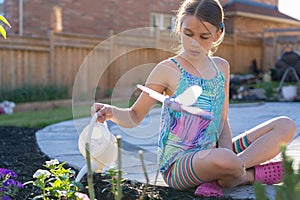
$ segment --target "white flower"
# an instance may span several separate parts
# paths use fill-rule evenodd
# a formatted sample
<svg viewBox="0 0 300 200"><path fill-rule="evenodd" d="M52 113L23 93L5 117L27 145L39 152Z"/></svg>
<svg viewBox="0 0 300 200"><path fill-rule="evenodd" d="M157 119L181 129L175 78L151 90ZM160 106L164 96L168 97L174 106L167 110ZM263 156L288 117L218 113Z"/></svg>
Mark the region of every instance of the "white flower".
<svg viewBox="0 0 300 200"><path fill-rule="evenodd" d="M41 169L37 170L33 175L33 178L38 178L42 176L43 175L45 175L47 178L50 177L51 173L49 171L45 170L42 170Z"/></svg>
<svg viewBox="0 0 300 200"><path fill-rule="evenodd" d="M54 165L59 164L59 161L57 159L53 159L49 161L46 161L46 165Z"/></svg>

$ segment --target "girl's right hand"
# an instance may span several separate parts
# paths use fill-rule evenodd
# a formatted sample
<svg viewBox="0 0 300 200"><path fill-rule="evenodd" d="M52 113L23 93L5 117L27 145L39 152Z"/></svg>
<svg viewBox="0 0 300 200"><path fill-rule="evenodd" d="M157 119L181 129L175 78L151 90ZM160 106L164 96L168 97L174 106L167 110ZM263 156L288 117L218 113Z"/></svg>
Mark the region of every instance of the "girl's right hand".
<svg viewBox="0 0 300 200"><path fill-rule="evenodd" d="M98 115L97 121L101 123L105 122L104 121L112 119L113 116L112 111L112 106L107 104L98 103L94 103L92 107L91 108L91 113L92 117L96 112Z"/></svg>

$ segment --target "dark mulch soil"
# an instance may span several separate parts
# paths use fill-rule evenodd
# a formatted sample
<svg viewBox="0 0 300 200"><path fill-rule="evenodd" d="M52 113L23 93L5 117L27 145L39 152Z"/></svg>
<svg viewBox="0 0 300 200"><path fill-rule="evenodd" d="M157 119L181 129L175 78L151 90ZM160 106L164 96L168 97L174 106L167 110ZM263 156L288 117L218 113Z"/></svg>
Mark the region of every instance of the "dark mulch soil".
<svg viewBox="0 0 300 200"><path fill-rule="evenodd" d="M33 180L32 176L36 170L41 168L45 161L50 160L50 158L43 154L38 147L35 136L37 129L14 127L0 127L0 168L7 168L15 171L18 175L18 180L22 183ZM182 200L191 199L202 199L194 196L192 192L181 192L170 188L162 187L157 187L149 186L146 191L146 199L152 199L156 200L160 199L173 200L178 199ZM128 180L122 185L124 200L135 200L140 198L144 185L142 184ZM96 198L99 200L110 200L114 198L108 190L103 193L103 189L111 187L108 183L102 180L108 177L104 177L99 174L96 174L92 177L94 178ZM26 200L31 199L35 196L40 193L39 189L31 185L25 185L24 189L20 190L15 200ZM87 185L85 176L82 185ZM87 195L88 191L81 191Z"/></svg>

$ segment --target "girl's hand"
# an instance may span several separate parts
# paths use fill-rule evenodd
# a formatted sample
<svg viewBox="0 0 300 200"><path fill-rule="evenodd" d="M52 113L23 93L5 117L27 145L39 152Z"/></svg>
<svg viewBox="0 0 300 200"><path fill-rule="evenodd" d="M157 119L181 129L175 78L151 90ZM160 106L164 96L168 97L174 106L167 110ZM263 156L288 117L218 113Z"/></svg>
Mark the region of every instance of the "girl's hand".
<svg viewBox="0 0 300 200"><path fill-rule="evenodd" d="M112 106L107 104L98 103L94 103L92 107L91 108L91 113L92 117L96 112L98 115L97 121L101 123L102 123L106 120L108 120L112 119L113 116L112 111Z"/></svg>

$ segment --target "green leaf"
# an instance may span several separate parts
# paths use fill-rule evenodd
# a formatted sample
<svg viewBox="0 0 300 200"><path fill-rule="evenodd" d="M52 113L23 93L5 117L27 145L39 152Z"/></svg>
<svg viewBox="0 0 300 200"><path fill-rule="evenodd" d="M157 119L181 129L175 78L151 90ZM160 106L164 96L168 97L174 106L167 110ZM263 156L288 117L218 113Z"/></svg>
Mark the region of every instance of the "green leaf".
<svg viewBox="0 0 300 200"><path fill-rule="evenodd" d="M43 182L39 179L38 179L34 181L33 184L34 185L41 188L43 187Z"/></svg>
<svg viewBox="0 0 300 200"><path fill-rule="evenodd" d="M62 183L62 181L58 179L59 180L54 181L53 186L54 187L60 187Z"/></svg>
<svg viewBox="0 0 300 200"><path fill-rule="evenodd" d="M262 200L266 200L268 199L266 195L266 191L265 186L260 183L255 183L254 186L254 190L256 198Z"/></svg>
<svg viewBox="0 0 300 200"><path fill-rule="evenodd" d="M78 190L83 190L84 189L84 185L80 182L76 182L72 183L78 188L80 189Z"/></svg>
<svg viewBox="0 0 300 200"><path fill-rule="evenodd" d="M4 39L6 39L6 31L2 25L0 25L0 32Z"/></svg>
<svg viewBox="0 0 300 200"><path fill-rule="evenodd" d="M5 24L11 28L11 26L9 22L8 22L4 16L0 15L0 20Z"/></svg>

